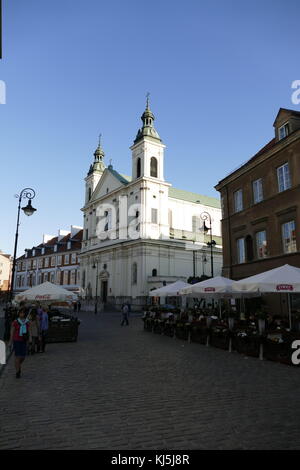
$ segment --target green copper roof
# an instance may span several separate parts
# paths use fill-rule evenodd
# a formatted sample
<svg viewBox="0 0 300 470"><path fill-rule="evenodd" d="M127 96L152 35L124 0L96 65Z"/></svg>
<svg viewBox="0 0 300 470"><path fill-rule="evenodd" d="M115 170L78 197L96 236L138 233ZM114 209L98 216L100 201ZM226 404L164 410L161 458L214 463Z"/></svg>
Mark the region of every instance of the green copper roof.
<svg viewBox="0 0 300 470"><path fill-rule="evenodd" d="M177 199L183 200L194 203L200 203L207 206L218 208L221 208L219 199L212 197L206 196L191 192L179 189L173 188L175 187L170 187L169 190L169 197Z"/></svg>
<svg viewBox="0 0 300 470"><path fill-rule="evenodd" d="M171 187L170 186L169 191L169 197L177 199L183 200L194 203L200 203L204 205L217 208L221 207L219 199L217 198L206 196L191 192ZM126 181L125 185L132 181L131 177L123 174L119 174L123 180L127 180Z"/></svg>
<svg viewBox="0 0 300 470"><path fill-rule="evenodd" d="M122 175L115 170L113 168L110 164L107 169L123 184L127 184L126 185L131 181L131 177L130 180L128 176Z"/></svg>

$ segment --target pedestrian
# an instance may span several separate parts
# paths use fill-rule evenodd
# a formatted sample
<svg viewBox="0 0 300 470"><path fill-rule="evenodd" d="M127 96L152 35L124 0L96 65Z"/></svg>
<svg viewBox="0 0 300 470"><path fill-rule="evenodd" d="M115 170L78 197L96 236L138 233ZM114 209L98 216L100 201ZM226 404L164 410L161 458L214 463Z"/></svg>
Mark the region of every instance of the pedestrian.
<svg viewBox="0 0 300 470"><path fill-rule="evenodd" d="M128 313L129 311L128 306L127 304L123 304L122 307L122 319L121 326L123 326L125 322L128 327L129 324L128 317Z"/></svg>
<svg viewBox="0 0 300 470"><path fill-rule="evenodd" d="M47 337L49 322L47 310L45 307L43 310L42 308L39 317L40 335L40 339L39 352L45 352L46 341Z"/></svg>
<svg viewBox="0 0 300 470"><path fill-rule="evenodd" d="M40 324L36 309L32 309L28 317L29 323L29 354L33 355L37 352L38 352L39 347L40 329Z"/></svg>
<svg viewBox="0 0 300 470"><path fill-rule="evenodd" d="M27 349L27 344L29 332L29 320L25 318L25 310L21 309L18 314L18 318L13 321L11 329L10 346L12 345L15 353L15 360L16 378L21 378L21 366L25 360Z"/></svg>

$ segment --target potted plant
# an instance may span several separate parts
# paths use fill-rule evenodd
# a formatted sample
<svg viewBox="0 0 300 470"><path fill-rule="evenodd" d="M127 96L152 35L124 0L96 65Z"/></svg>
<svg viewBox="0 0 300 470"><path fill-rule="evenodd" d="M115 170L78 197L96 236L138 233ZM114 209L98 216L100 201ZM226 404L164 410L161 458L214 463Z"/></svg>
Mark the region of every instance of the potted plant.
<svg viewBox="0 0 300 470"><path fill-rule="evenodd" d="M267 315L265 311L258 311L256 315L256 316L258 320L258 326L260 335L264 335L263 334L265 330L266 325L266 321Z"/></svg>

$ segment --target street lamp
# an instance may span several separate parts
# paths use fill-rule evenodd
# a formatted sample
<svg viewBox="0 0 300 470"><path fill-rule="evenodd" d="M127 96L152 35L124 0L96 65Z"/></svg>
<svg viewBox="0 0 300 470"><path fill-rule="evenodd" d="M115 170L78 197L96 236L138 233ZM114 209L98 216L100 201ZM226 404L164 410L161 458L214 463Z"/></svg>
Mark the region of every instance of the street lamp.
<svg viewBox="0 0 300 470"><path fill-rule="evenodd" d="M21 191L20 195L15 195L19 200L17 218L17 222L15 238L14 254L13 259L12 273L10 289L10 301L12 300L14 281L15 276L16 260L17 251L18 237L19 228L20 222L19 223L20 215L20 209L22 209L27 216L31 216L37 210L32 207L31 201L35 196L35 191L31 188L26 188ZM28 199L28 205L21 208L21 203L22 199Z"/></svg>
<svg viewBox="0 0 300 470"><path fill-rule="evenodd" d="M207 212L203 212L200 216L201 218L204 222L203 226L203 230L205 234L209 231L210 231L210 242L207 242L207 246L211 247L210 248L211 254L211 275L212 279L214 277L213 262L213 246L217 245L216 244L215 240L212 239L212 222L210 214ZM205 221L209 221L209 227L206 226Z"/></svg>
<svg viewBox="0 0 300 470"><path fill-rule="evenodd" d="M92 268L95 269L96 269L96 297L95 308L95 312L94 310L95 316L98 312L97 313L98 301L98 264L99 264L97 259L96 263L95 265L95 260L93 265Z"/></svg>

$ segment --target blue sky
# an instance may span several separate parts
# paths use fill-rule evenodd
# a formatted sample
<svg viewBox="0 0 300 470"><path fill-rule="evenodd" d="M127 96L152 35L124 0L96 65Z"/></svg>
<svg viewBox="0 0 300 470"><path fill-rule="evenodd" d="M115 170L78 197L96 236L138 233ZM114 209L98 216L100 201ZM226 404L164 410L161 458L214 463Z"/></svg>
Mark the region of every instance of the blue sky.
<svg viewBox="0 0 300 470"><path fill-rule="evenodd" d="M66 229L72 224L82 226L82 207L84 196L84 178L90 165L100 132L103 136L103 146L106 153L106 165L111 158L114 168L122 173L131 174L131 154L129 148L141 123L140 118L145 106L145 94L151 92L151 107L156 117L155 126L167 147L165 155L165 178L176 187L217 197L213 186L229 172L249 158L273 137L273 122L279 107L298 109L291 101L291 83L300 78L299 61L299 21L300 5L298 0L250 0L217 0L213 2L198 0L154 0L147 2L132 0L25 0L3 0L3 58L0 62L0 79L5 81L7 88L7 103L0 106L0 140L2 215L0 225L0 249L12 254L18 201L13 196L24 187L33 187L37 193L33 205L39 210L31 217L21 216L19 252L40 242L44 233L56 234L59 228Z"/></svg>

